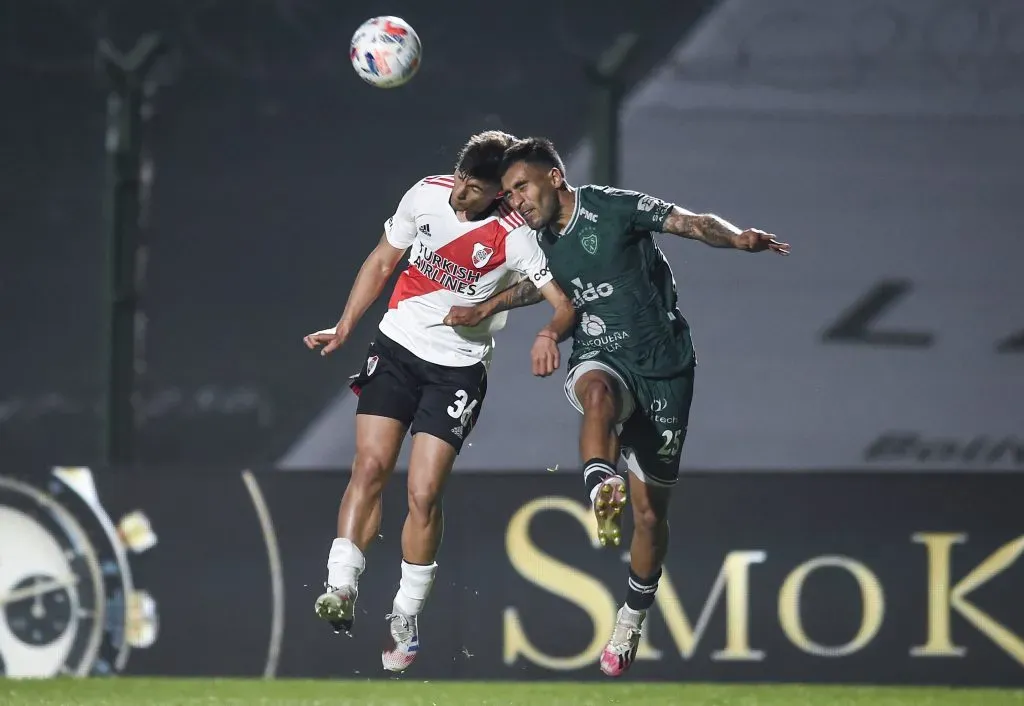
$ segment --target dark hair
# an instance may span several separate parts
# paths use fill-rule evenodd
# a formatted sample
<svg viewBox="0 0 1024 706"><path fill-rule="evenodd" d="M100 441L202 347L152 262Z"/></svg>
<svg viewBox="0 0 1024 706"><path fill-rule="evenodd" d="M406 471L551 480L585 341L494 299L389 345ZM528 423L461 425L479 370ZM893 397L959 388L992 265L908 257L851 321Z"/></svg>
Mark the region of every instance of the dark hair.
<svg viewBox="0 0 1024 706"><path fill-rule="evenodd" d="M515 137L502 131L490 130L472 136L462 148L459 153L456 165L456 171L473 178L492 183L500 183L501 177L500 167L504 153L515 140Z"/></svg>
<svg viewBox="0 0 1024 706"><path fill-rule="evenodd" d="M550 139L539 137L531 137L514 141L510 147L506 150L500 168L499 176L503 176L506 171L515 163L520 161L543 166L549 168L558 168L565 175L565 168L564 163Z"/></svg>

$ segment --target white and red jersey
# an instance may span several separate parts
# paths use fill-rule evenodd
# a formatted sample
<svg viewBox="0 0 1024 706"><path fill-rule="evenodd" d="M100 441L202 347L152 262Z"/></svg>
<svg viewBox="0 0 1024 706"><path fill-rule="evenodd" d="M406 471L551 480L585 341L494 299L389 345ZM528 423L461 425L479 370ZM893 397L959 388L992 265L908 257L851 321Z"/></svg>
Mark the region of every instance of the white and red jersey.
<svg viewBox="0 0 1024 706"><path fill-rule="evenodd" d="M506 324L507 312L501 312L473 327L449 327L442 322L452 306L470 306L484 301L517 281L520 275L527 276L539 288L552 280L546 259L532 231L521 217L502 203L488 217L474 221L460 221L449 203L454 177L449 176L428 176L409 189L401 200L395 213L385 224L385 235L391 245L400 249L410 248L409 265L400 275L379 330L423 360L437 364L458 367L489 362L494 344L492 334Z"/></svg>

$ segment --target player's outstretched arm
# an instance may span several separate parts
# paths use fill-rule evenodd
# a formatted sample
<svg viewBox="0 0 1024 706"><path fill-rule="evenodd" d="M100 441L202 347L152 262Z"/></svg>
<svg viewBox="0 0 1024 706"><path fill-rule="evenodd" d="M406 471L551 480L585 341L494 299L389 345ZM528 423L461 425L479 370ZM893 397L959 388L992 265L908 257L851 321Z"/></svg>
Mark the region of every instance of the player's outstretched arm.
<svg viewBox="0 0 1024 706"><path fill-rule="evenodd" d="M661 231L703 242L709 246L721 248L732 248L752 252L770 250L782 255L788 255L790 251L789 244L778 241L774 235L757 229L743 230L714 214L695 214L675 205L667 216Z"/></svg>
<svg viewBox="0 0 1024 706"><path fill-rule="evenodd" d="M303 341L311 350L323 345L322 355L327 355L341 346L372 303L379 297L406 250L397 248L390 243L385 234L364 261L354 281L341 317L333 329L326 329L306 336Z"/></svg>

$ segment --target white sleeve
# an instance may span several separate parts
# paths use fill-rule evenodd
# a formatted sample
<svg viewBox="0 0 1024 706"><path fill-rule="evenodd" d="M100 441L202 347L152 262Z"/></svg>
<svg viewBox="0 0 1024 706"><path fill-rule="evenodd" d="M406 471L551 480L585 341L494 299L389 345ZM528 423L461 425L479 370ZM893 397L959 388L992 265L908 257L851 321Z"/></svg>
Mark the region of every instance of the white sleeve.
<svg viewBox="0 0 1024 706"><path fill-rule="evenodd" d="M415 221L414 203L419 184L417 183L404 194L394 214L386 222L384 228L385 235L389 243L396 248L404 250L412 245L416 237L417 231Z"/></svg>
<svg viewBox="0 0 1024 706"><path fill-rule="evenodd" d="M509 233L506 240L506 264L512 270L527 276L538 289L551 282L553 278L549 268L547 260L537 240L536 233L527 226L522 226Z"/></svg>

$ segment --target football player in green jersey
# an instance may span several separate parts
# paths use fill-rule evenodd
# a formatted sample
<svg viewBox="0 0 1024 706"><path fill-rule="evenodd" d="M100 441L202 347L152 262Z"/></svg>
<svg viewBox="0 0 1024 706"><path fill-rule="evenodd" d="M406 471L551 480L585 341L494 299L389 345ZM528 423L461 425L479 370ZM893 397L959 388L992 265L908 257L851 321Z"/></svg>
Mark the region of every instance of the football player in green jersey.
<svg viewBox="0 0 1024 706"><path fill-rule="evenodd" d="M601 544L620 544L621 514L627 498L626 481L614 470L620 453L629 472L629 491L634 519L629 580L625 604L618 612L614 633L602 656L600 669L609 676L620 676L630 667L638 645L646 612L653 602L668 544L667 508L671 489L678 479L681 450L687 430L696 361L686 320L679 311L674 277L652 234L669 233L721 248L789 255L789 245L758 229L742 230L712 214L697 214L646 194L593 185L573 187L566 182L564 163L548 140L533 138L516 141L505 154L502 184L508 200L534 230L556 282L573 299L578 315L565 390L569 400L583 416L579 442L586 488L596 514ZM544 299L527 279L472 308L454 307L445 322L451 325L470 325L494 313L535 303Z"/></svg>

